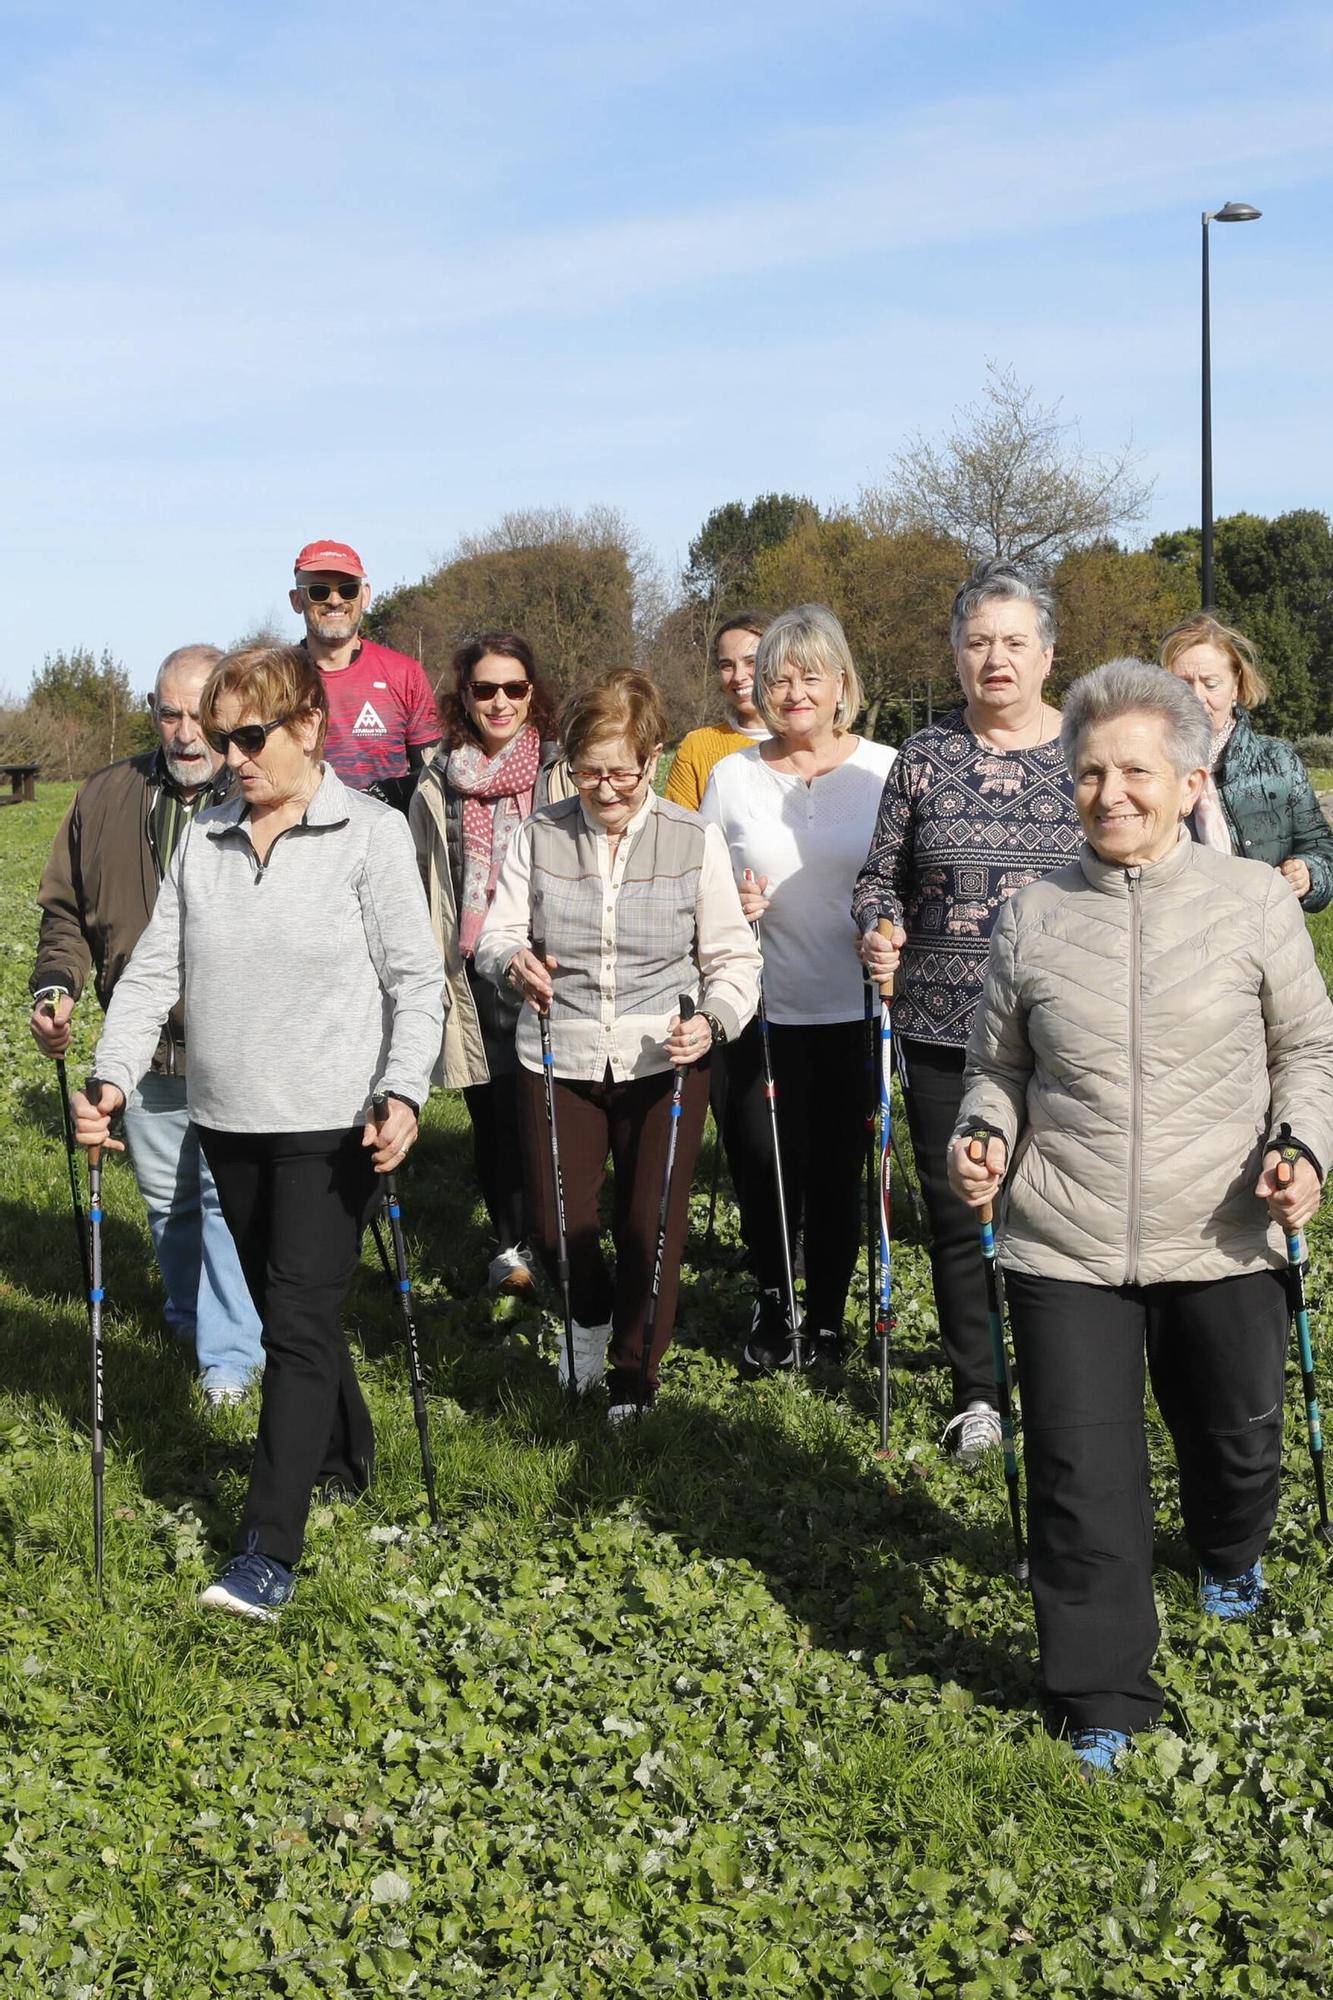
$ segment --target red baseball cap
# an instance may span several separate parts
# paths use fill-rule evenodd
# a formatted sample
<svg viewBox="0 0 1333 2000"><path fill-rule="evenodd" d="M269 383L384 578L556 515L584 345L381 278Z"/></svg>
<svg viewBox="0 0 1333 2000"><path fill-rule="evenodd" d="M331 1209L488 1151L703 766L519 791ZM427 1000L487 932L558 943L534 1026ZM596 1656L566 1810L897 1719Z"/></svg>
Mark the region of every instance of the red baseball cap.
<svg viewBox="0 0 1333 2000"><path fill-rule="evenodd" d="M295 559L294 570L296 575L321 571L364 578L366 573L360 557L355 550L348 545L329 540L316 540L303 547Z"/></svg>

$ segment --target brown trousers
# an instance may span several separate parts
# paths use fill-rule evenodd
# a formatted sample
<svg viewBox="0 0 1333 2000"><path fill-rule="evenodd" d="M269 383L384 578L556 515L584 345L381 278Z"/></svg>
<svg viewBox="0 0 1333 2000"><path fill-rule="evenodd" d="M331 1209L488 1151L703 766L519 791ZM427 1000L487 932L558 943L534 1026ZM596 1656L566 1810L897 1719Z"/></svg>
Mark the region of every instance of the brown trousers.
<svg viewBox="0 0 1333 2000"><path fill-rule="evenodd" d="M669 1132L673 1071L622 1082L555 1079L554 1090L574 1318L582 1325L612 1324L608 1390L611 1403L633 1401L638 1394L643 1337L651 1289ZM708 1105L708 1061L686 1071L667 1220L666 1243L648 1378L650 1395L656 1391L658 1367L672 1336L678 1291L680 1259L687 1229L689 1192ZM523 1068L519 1074L519 1105L530 1238L551 1275L556 1266L556 1227L550 1139L542 1075ZM601 1248L599 1198L609 1153L616 1177L611 1232L615 1253L614 1283Z"/></svg>

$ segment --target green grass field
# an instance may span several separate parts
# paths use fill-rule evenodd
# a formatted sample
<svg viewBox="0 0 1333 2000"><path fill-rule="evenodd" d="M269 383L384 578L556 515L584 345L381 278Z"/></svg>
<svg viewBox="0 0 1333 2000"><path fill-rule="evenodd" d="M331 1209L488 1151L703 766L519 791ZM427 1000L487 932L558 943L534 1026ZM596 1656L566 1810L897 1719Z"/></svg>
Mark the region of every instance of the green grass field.
<svg viewBox="0 0 1333 2000"><path fill-rule="evenodd" d="M253 1408L208 1419L180 1354L160 1340L152 1264L129 1169L107 1168L108 1587L103 1609L91 1589L86 1341L54 1084L25 1027L37 876L68 790L43 786L39 806L0 812L0 1041L10 1124L0 1172L0 1705L0 1996L68 1996L650 1996L1324 1995L1333 1976L1329 1556L1318 1547L1294 1372L1285 1495L1269 1560L1271 1603L1252 1628L1227 1629L1200 1617L1159 1432L1154 1434L1166 1717L1117 1782L1088 1786L1037 1723L1031 1607L1006 1574L1007 1520L999 1468L969 1477L936 1454L945 1401L922 1249L897 1247L894 1456L875 1461L874 1377L859 1360L842 1384L742 1386L733 1367L748 1309L741 1278L688 1270L662 1401L639 1435L610 1438L593 1410L572 1415L554 1390L551 1329L521 1315L497 1324L475 1292L485 1261L461 1105L437 1097L405 1186L445 1525L429 1535L393 1300L369 1256L348 1308L381 1440L374 1499L351 1510L316 1509L299 1595L276 1628L207 1619L193 1601L227 1543L244 1486ZM82 1076L96 1027L87 1007L74 1072ZM1315 1301L1328 1275L1323 1238L1316 1240Z"/></svg>

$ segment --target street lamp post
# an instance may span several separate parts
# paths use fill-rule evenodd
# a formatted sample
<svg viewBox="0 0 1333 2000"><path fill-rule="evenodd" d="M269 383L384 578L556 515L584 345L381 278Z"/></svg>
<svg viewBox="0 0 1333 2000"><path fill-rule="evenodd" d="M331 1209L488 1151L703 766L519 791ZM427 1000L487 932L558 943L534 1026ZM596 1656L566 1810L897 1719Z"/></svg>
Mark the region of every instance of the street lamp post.
<svg viewBox="0 0 1333 2000"><path fill-rule="evenodd" d="M1205 611L1214 609L1214 567L1211 419L1210 298L1209 271L1209 223L1214 220L1222 222L1242 222L1258 219L1262 212L1247 203L1229 202L1218 211L1202 213L1202 327L1201 360L1202 386L1201 495L1202 548L1201 571L1202 604Z"/></svg>

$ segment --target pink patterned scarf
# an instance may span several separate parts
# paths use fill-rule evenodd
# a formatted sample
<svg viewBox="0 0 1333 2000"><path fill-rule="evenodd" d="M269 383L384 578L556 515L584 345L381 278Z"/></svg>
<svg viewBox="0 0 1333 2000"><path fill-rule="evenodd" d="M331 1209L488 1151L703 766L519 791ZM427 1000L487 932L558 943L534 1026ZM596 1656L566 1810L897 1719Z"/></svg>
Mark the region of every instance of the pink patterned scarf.
<svg viewBox="0 0 1333 2000"><path fill-rule="evenodd" d="M495 757L488 757L480 745L468 742L451 750L446 767L447 783L462 795L463 877L460 916L460 946L465 959L473 956L494 892L509 840L519 823L530 814L540 759L540 740L537 726L528 723Z"/></svg>
<svg viewBox="0 0 1333 2000"><path fill-rule="evenodd" d="M1230 853L1232 849L1231 837L1214 778L1224 750L1236 726L1236 717L1233 711L1221 730L1212 737L1209 772L1204 788L1194 809L1194 817L1201 843L1220 851Z"/></svg>

